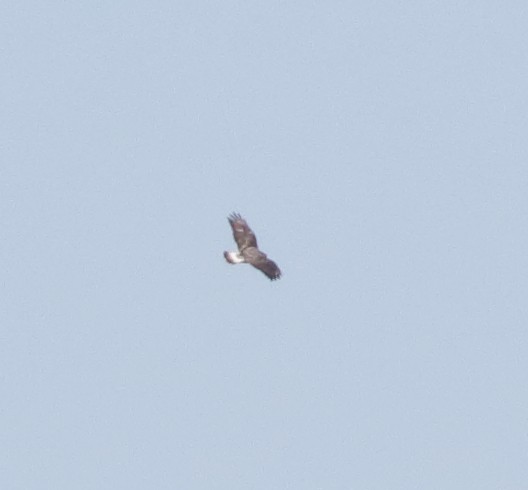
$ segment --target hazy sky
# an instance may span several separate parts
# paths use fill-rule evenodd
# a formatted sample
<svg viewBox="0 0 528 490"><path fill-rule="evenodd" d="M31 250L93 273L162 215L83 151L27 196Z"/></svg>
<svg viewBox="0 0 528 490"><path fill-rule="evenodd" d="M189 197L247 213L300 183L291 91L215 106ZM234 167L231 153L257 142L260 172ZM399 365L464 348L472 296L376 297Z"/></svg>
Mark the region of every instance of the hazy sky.
<svg viewBox="0 0 528 490"><path fill-rule="evenodd" d="M0 479L5 490L239 490L519 490L528 486L528 46L526 1L228 1L4 2L0 8L1 77L0 146L1 279L0 322ZM256 231L260 247L282 267L283 279L273 282L248 265L229 266L221 255L235 246L225 217L238 210Z"/></svg>

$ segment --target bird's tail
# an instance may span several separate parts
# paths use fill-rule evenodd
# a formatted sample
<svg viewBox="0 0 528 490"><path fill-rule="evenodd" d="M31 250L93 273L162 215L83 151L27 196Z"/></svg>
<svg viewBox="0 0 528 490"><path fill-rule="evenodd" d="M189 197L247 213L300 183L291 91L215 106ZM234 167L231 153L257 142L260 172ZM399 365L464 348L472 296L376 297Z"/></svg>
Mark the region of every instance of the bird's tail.
<svg viewBox="0 0 528 490"><path fill-rule="evenodd" d="M244 262L243 256L242 258L239 253L235 252L232 252L224 251L224 256L227 262L231 264L235 264Z"/></svg>

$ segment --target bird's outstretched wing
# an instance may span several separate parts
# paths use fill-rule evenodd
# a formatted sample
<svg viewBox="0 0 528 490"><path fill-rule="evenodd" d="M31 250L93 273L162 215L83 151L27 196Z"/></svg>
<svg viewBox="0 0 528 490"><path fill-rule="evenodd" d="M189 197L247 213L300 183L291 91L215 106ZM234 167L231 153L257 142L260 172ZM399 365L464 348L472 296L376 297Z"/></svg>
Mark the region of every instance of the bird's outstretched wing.
<svg viewBox="0 0 528 490"><path fill-rule="evenodd" d="M262 271L269 279L274 280L281 278L281 271L277 265L272 260L268 259L266 255L256 248L250 247L245 249L243 253L244 259L253 266L258 269Z"/></svg>
<svg viewBox="0 0 528 490"><path fill-rule="evenodd" d="M250 228L245 220L237 213L232 213L228 218L229 223L232 227L234 239L237 244L239 250L242 251L249 247L257 247L257 243L256 236Z"/></svg>

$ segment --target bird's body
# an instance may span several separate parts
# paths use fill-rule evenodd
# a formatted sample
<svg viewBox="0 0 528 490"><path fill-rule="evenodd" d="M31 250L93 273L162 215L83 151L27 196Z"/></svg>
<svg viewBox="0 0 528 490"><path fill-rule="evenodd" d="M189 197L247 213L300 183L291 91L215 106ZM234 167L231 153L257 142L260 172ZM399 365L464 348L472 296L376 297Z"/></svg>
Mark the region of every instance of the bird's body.
<svg viewBox="0 0 528 490"><path fill-rule="evenodd" d="M272 261L262 252L258 249L256 237L244 219L237 213L233 213L228 217L228 221L233 231L233 235L238 247L238 252L224 252L224 256L227 262L231 264L248 263L260 270L271 280L275 280L280 278L281 272L277 265Z"/></svg>

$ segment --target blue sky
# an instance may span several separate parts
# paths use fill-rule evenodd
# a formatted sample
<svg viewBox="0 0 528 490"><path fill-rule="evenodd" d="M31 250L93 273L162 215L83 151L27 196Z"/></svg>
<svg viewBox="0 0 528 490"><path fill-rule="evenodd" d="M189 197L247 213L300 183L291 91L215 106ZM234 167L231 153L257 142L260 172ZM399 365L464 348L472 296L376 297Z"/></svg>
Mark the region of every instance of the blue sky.
<svg viewBox="0 0 528 490"><path fill-rule="evenodd" d="M528 12L525 3L480 1L176 2L5 2L1 8L2 80L0 206L2 216L0 330L0 474L5 489L204 489L520 490L528 480L527 161ZM234 247L226 216L240 211L256 232L261 248L282 267L283 279L272 283L252 267L226 265L221 253Z"/></svg>

